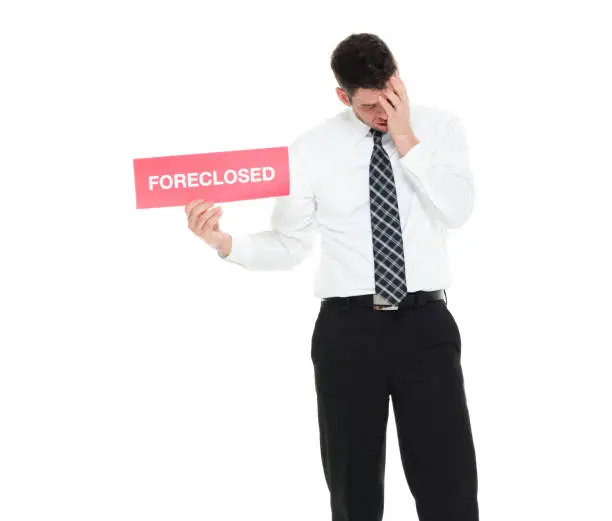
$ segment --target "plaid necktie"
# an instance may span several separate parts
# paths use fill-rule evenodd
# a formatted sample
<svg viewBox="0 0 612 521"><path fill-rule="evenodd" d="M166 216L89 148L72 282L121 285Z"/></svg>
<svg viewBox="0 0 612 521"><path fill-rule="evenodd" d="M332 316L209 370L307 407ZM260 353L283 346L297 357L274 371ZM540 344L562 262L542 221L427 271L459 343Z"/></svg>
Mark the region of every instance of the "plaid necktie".
<svg viewBox="0 0 612 521"><path fill-rule="evenodd" d="M407 294L403 248L403 243L397 199L392 167L389 157L382 145L382 132L371 128L370 132L374 139L374 145L370 165L370 201L374 264L375 283L376 293L385 299L392 305L397 305Z"/></svg>

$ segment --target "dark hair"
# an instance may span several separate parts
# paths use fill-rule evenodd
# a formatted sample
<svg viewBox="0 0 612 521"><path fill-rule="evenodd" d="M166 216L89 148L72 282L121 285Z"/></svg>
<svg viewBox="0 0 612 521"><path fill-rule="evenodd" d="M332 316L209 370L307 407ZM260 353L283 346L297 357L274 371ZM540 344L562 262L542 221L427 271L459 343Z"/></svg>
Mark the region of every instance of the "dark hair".
<svg viewBox="0 0 612 521"><path fill-rule="evenodd" d="M373 89L383 89L387 81L396 71L397 67L393 56L389 48L382 39L372 33L352 34L340 42L334 50L331 57L331 67L338 83L347 93L351 98L358 88Z"/></svg>

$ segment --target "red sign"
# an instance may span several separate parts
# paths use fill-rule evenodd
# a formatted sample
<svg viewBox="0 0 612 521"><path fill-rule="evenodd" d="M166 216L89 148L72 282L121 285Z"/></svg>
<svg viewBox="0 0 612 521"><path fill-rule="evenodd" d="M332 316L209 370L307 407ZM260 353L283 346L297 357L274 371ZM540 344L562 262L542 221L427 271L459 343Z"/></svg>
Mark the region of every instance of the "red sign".
<svg viewBox="0 0 612 521"><path fill-rule="evenodd" d="M236 151L133 159L134 168L137 209L183 206L192 200L199 199L216 202L223 202L284 196L290 194L288 146L271 148Z"/></svg>

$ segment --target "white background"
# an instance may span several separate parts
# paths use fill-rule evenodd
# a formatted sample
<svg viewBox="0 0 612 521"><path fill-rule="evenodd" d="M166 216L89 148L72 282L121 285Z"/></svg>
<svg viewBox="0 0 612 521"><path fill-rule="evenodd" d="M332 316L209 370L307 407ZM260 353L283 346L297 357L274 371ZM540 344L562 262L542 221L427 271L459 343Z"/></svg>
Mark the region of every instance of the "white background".
<svg viewBox="0 0 612 521"><path fill-rule="evenodd" d="M610 235L610 126L609 29L601 2L585 1L575 5L556 2L324 2L319 5L256 2L122 3L40 2L3 7L0 15L2 52L1 139L2 308L0 378L0 518L4 520L330 520L329 503L320 457L310 339L319 304L311 290L319 250L290 272L251 272L223 261L188 229L183 208L135 210L132 158L288 145L301 131L342 109L328 59L336 43L353 32L374 32L383 38L395 53L412 102L452 110L464 122L477 189L477 205L468 223L448 237L454 279L447 301L463 336L463 366L478 460L481 519L489 521L610 520L611 446ZM385 521L418 519L401 467L393 415L389 415ZM238 233L267 229L273 199L223 204L222 230Z"/></svg>

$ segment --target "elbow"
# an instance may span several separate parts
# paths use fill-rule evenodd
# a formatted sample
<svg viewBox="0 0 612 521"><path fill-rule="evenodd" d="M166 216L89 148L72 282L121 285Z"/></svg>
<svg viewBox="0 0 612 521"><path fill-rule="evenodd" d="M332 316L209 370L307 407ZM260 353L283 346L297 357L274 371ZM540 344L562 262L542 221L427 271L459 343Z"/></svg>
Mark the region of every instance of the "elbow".
<svg viewBox="0 0 612 521"><path fill-rule="evenodd" d="M443 221L447 228L452 229L456 229L462 227L468 220L473 210L473 205L470 201L470 203L463 206L459 208L456 208L444 214Z"/></svg>
<svg viewBox="0 0 612 521"><path fill-rule="evenodd" d="M292 262L290 268L290 270L302 263L309 256L313 249L314 243L314 238L311 237L306 240L302 240L299 247L294 251L292 257Z"/></svg>
<svg viewBox="0 0 612 521"><path fill-rule="evenodd" d="M314 234L310 232L310 233L297 237L285 237L283 242L286 250L286 258L287 260L282 267L285 271L291 270L300 264L309 256L313 249L314 245Z"/></svg>
<svg viewBox="0 0 612 521"><path fill-rule="evenodd" d="M460 200L455 200L443 209L437 208L438 217L444 224L447 228L452 229L460 228L467 222L473 211L474 205L474 193L473 188L471 185Z"/></svg>

